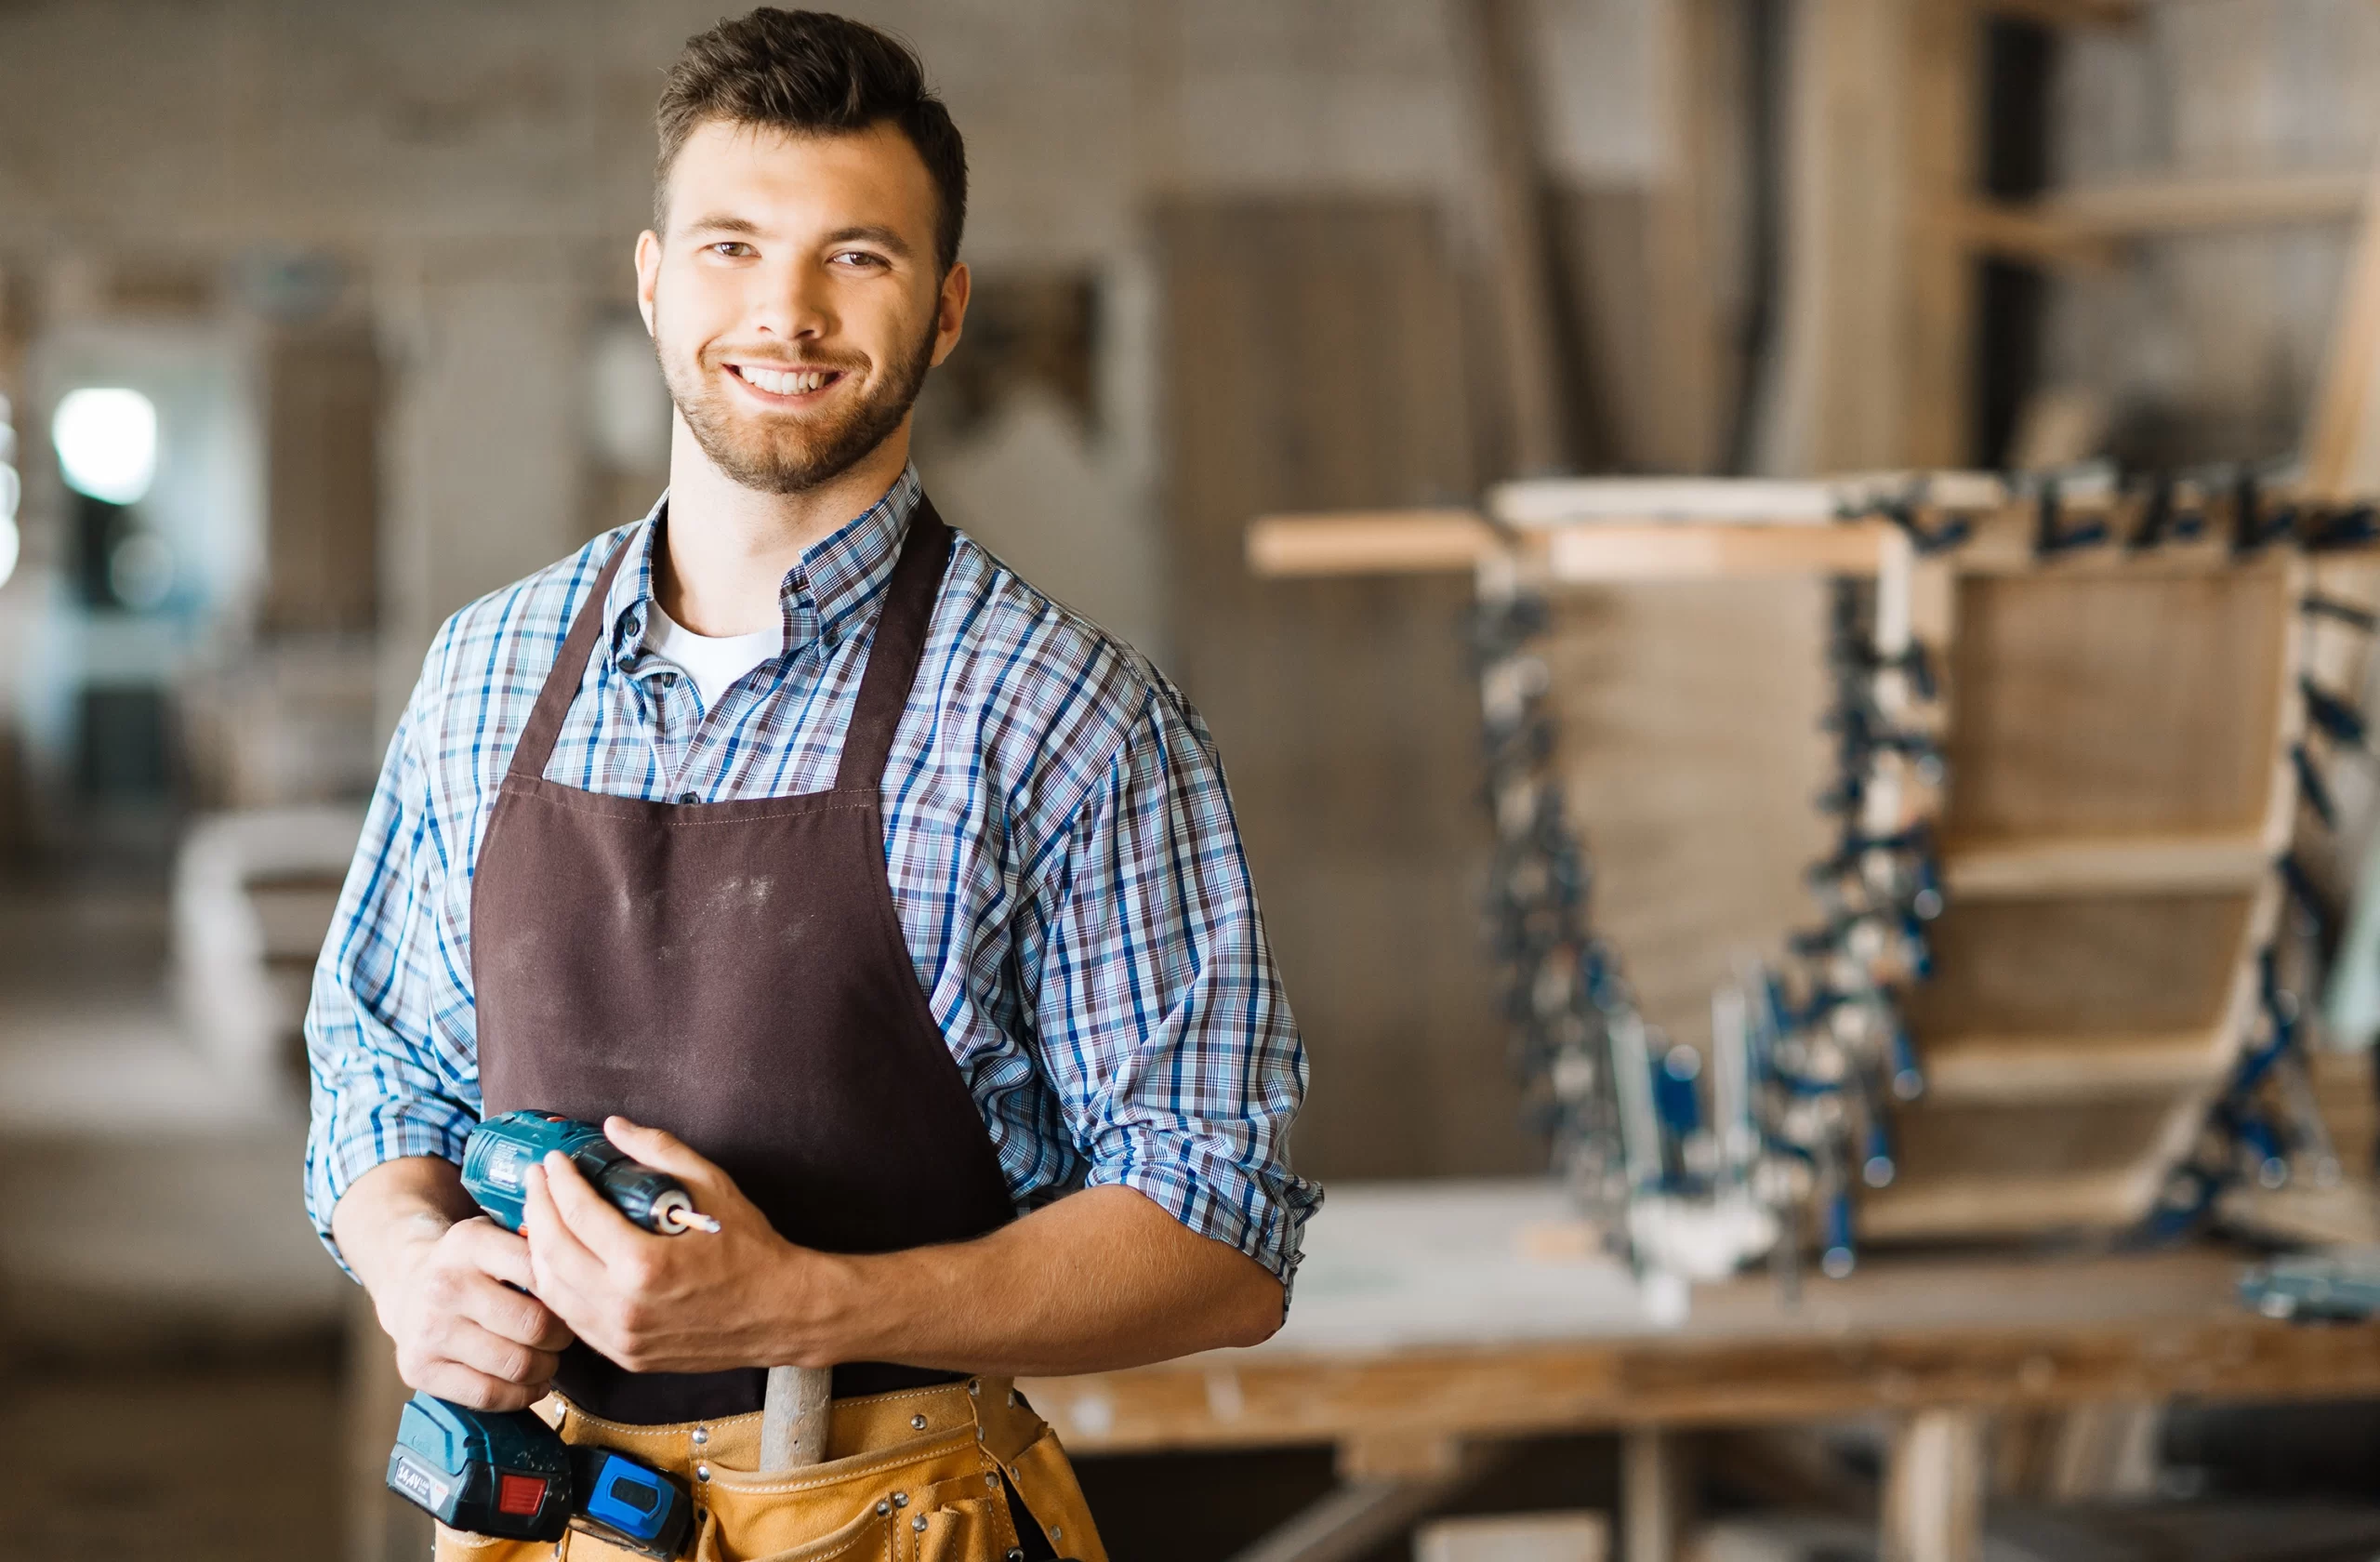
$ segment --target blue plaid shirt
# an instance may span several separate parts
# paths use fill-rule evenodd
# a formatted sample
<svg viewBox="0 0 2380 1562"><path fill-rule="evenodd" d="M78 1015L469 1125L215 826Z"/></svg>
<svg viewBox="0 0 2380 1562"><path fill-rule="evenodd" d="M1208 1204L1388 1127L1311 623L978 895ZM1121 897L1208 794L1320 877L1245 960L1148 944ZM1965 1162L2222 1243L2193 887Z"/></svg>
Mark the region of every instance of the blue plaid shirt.
<svg viewBox="0 0 2380 1562"><path fill-rule="evenodd" d="M1038 592L959 532L883 780L890 885L919 978L1021 1209L1089 1185L1132 1186L1197 1232L1243 1251L1288 1283L1320 1189L1289 1172L1287 1132L1305 1091L1304 1052L1268 948L1213 742L1198 715L1144 658ZM655 517L596 538L572 557L465 608L442 627L393 739L314 979L305 1027L313 1081L306 1185L310 1211L327 1243L332 1208L358 1175L393 1157L433 1155L457 1160L481 1107L469 920L472 864L515 743L582 599L615 546L630 549L602 610L609 632L589 662L545 775L578 789L646 800L721 801L829 788L900 538L920 490L913 469L878 504L807 553L782 587L784 648L703 709L694 683L648 646Z"/></svg>

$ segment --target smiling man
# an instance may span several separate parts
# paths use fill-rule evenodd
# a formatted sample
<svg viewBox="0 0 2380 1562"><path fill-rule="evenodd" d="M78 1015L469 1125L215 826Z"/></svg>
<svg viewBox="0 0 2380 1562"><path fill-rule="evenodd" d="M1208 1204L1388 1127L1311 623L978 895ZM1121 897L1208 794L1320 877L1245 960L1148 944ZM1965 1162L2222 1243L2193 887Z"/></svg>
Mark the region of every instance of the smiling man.
<svg viewBox="0 0 2380 1562"><path fill-rule="evenodd" d="M571 1438L627 1448L689 1478L717 1555L917 1554L960 1560L1104 1555L1064 1455L1006 1380L1124 1366L1263 1339L1277 1328L1316 1190L1286 1164L1304 1058L1267 948L1212 742L1196 714L1144 658L1041 595L936 514L907 459L912 400L959 338L968 300L963 145L913 54L878 32L834 16L761 9L690 41L663 93L654 224L636 244L637 294L676 408L669 492L648 516L460 612L442 629L393 741L307 1016L314 1091L307 1194L319 1228L370 1291L409 1384L483 1410L538 1405ZM681 1176L721 1233L667 1239L630 1227L562 1162L532 1179L524 1238L475 1216L456 1164L475 1120L525 1106L602 1120L623 1150ZM764 1370L783 1364L834 1369L831 1458L795 1483L755 1468ZM439 1555L500 1562L549 1551L442 1532Z"/></svg>

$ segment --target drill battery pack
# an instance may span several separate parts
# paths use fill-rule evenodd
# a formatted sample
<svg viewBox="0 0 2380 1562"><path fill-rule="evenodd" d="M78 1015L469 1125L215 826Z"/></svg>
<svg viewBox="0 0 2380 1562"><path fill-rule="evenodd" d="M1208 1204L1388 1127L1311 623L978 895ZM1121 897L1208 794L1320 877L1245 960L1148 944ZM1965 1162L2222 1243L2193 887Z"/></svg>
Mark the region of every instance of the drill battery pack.
<svg viewBox="0 0 2380 1562"><path fill-rule="evenodd" d="M454 1529L502 1539L551 1542L574 1526L618 1547L657 1559L682 1555L693 1528L693 1496L682 1481L628 1456L599 1448L568 1446L552 1428L531 1411L483 1412L417 1393L405 1406L386 1476L388 1486Z"/></svg>
<svg viewBox="0 0 2380 1562"><path fill-rule="evenodd" d="M387 1486L454 1529L514 1540L552 1541L562 1538L571 1517L573 1473L567 1449L551 1427L529 1411L494 1412L474 1410L418 1393L403 1407L397 1441L389 1460Z"/></svg>

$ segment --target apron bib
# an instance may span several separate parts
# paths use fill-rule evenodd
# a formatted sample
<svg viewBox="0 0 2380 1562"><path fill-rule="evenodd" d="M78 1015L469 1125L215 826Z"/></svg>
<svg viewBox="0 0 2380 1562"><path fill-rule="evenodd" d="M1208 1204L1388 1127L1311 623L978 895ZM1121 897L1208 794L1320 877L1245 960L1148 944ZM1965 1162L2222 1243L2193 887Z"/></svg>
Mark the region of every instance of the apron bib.
<svg viewBox="0 0 2380 1562"><path fill-rule="evenodd" d="M704 803L614 798L549 782L543 774L602 629L603 605L628 549L615 549L583 602L516 747L480 848L472 889L472 958L485 1115L532 1107L599 1121L612 1112L671 1132L722 1168L787 1240L824 1251L875 1252L976 1238L1013 1219L1013 1208L986 1131L917 979L887 879L880 778L920 657L952 535L921 497L892 573L833 787L819 793ZM947 1558L949 1562L1061 1555L1104 1561L1056 1437L1001 1383L876 1362L838 1365L831 1461L772 1478L753 1475L765 1370L631 1374L582 1344L566 1351L549 1406L565 1436L635 1451L694 1483L701 1558ZM501 1562L558 1552L441 1532L439 1556ZM613 1550L574 1531L558 1555L608 1557ZM1012 1520L1004 1482L1032 1509Z"/></svg>

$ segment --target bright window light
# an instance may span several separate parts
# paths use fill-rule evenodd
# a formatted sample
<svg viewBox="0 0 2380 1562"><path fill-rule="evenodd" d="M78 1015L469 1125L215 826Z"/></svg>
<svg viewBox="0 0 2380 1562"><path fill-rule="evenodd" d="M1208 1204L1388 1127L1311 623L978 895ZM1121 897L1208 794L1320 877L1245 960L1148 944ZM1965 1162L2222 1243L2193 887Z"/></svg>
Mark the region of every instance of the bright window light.
<svg viewBox="0 0 2380 1562"><path fill-rule="evenodd" d="M73 390L60 402L52 422L53 441L65 482L86 496L119 505L133 505L148 492L156 471L157 423L154 406L148 397L134 390L92 388Z"/></svg>

